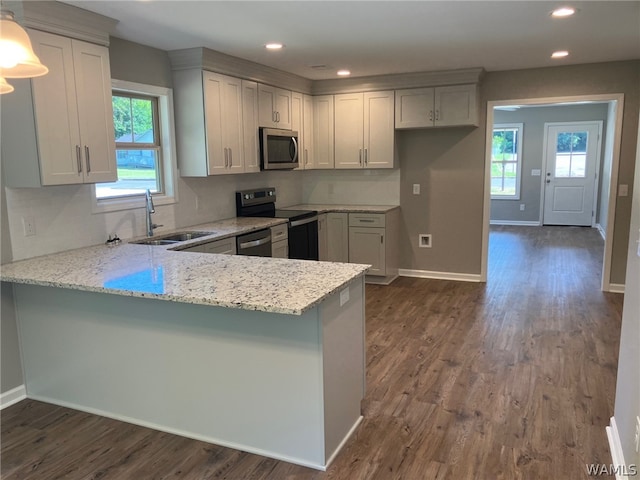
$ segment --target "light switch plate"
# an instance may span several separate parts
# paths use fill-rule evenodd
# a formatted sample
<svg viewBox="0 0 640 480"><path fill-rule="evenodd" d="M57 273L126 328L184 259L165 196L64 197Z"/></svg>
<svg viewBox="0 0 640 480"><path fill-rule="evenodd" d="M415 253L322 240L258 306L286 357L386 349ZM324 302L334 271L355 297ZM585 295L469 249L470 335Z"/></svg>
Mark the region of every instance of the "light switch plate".
<svg viewBox="0 0 640 480"><path fill-rule="evenodd" d="M539 169L532 169L531 172L531 176L541 176L541 170Z"/></svg>
<svg viewBox="0 0 640 480"><path fill-rule="evenodd" d="M618 188L618 196L621 197L627 197L628 195L628 185L626 184L620 184Z"/></svg>
<svg viewBox="0 0 640 480"><path fill-rule="evenodd" d="M420 184L413 184L413 194L415 195L419 195L420 193Z"/></svg>
<svg viewBox="0 0 640 480"><path fill-rule="evenodd" d="M350 297L349 292L349 288L347 287L340 292L340 306L341 306L345 305L348 302Z"/></svg>

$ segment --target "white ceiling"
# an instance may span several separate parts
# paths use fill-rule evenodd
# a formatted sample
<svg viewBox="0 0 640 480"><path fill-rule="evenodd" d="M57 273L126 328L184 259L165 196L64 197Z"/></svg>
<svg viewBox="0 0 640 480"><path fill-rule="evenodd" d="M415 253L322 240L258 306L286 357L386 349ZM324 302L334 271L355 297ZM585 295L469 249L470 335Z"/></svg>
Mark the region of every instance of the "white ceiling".
<svg viewBox="0 0 640 480"><path fill-rule="evenodd" d="M338 68L347 68L356 76L480 67L490 71L632 59L640 59L640 1L583 1L579 2L515 1L194 1L131 0L121 1L69 0L64 2L119 20L114 36L166 50L205 47L312 79L335 78ZM551 19L550 10L568 3L580 10L571 18ZM281 52L267 52L262 45L272 41L283 42L287 47ZM559 49L571 51L570 57L560 60L550 60L550 53ZM311 68L325 64L328 68Z"/></svg>

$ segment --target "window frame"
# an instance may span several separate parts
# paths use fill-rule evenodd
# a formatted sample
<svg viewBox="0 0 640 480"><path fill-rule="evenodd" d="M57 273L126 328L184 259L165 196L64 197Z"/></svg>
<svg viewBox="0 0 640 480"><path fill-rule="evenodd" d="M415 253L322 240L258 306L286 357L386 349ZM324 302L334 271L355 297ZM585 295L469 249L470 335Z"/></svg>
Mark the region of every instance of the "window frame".
<svg viewBox="0 0 640 480"><path fill-rule="evenodd" d="M122 93L128 96L155 97L157 101L156 131L160 144L161 158L159 164L159 181L161 185L161 193L153 193L154 205L164 205L177 203L178 199L177 180L177 169L173 104L173 92L170 88L112 79L112 94ZM105 198L97 198L95 185L92 185L92 213L99 213L140 208L144 208L144 194L134 194ZM144 146L149 144L139 144Z"/></svg>
<svg viewBox="0 0 640 480"><path fill-rule="evenodd" d="M511 195L495 194L491 192L491 182L494 178L490 176L490 196L491 200L520 200L521 191L522 173L523 160L522 157L522 149L524 134L524 123L498 123L500 124L493 124L491 137L492 141L491 150L491 156L490 160L491 164L496 163L515 163L513 162L493 162L493 139L496 130L507 130L509 129L516 130L518 138L516 152L517 157L516 166L515 194Z"/></svg>

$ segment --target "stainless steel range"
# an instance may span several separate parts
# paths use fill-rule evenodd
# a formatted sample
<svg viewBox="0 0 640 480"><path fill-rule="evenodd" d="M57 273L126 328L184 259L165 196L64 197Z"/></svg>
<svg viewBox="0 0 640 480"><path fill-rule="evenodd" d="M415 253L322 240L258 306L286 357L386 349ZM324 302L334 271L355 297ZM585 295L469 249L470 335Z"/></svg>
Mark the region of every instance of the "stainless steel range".
<svg viewBox="0 0 640 480"><path fill-rule="evenodd" d="M276 189L271 187L240 191L236 192L237 217L256 217L283 218L288 220L288 234L289 258L312 260L318 260L318 220L316 211L286 210L275 209L276 195Z"/></svg>

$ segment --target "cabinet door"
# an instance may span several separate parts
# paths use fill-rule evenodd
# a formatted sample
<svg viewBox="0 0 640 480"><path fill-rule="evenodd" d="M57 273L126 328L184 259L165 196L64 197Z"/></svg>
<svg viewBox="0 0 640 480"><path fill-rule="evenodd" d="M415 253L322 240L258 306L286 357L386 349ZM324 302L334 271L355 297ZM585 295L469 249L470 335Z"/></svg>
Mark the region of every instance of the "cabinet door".
<svg viewBox="0 0 640 480"><path fill-rule="evenodd" d="M313 139L315 168L322 169L334 169L334 100L333 95L326 95L314 97L313 126Z"/></svg>
<svg viewBox="0 0 640 480"><path fill-rule="evenodd" d="M259 84L258 87L259 109L259 126L275 128L277 123L276 120L276 95L275 88L267 85Z"/></svg>
<svg viewBox="0 0 640 480"><path fill-rule="evenodd" d="M272 243L272 258L289 258L288 253L288 240L283 240Z"/></svg>
<svg viewBox="0 0 640 480"><path fill-rule="evenodd" d="M439 87L435 88L435 126L441 126L472 125L478 125L477 104L477 87L474 85L460 85L454 86Z"/></svg>
<svg viewBox="0 0 640 480"><path fill-rule="evenodd" d="M395 144L394 113L394 91L382 91L380 92L370 92L364 94L364 157L363 162L365 168L394 168Z"/></svg>
<svg viewBox="0 0 640 480"><path fill-rule="evenodd" d="M42 185L55 185L83 183L83 166L81 156L81 143L79 129L72 45L71 39L38 31L29 31L34 51L44 65L48 66L49 74L32 79L34 109L41 180Z"/></svg>
<svg viewBox="0 0 640 480"><path fill-rule="evenodd" d="M416 89L395 90L395 129L414 128L422 128L434 126L434 88L420 88Z"/></svg>
<svg viewBox="0 0 640 480"><path fill-rule="evenodd" d="M223 139L223 119L222 115L223 107L223 103L224 81L222 76L206 71L203 74L203 86L204 100L207 160L208 174L211 175L222 173L226 173L226 169L228 164L228 159L225 153Z"/></svg>
<svg viewBox="0 0 640 480"><path fill-rule="evenodd" d="M243 147L244 159L244 172L260 172L260 166L258 128L258 100L257 83L244 80L242 81L243 121L243 131L244 143Z"/></svg>
<svg viewBox="0 0 640 480"><path fill-rule="evenodd" d="M349 238L348 213L327 213L327 260L333 262L341 262L345 263L349 262Z"/></svg>
<svg viewBox="0 0 640 480"><path fill-rule="evenodd" d="M108 48L80 41L72 40L78 107L78 116L80 128L81 148L81 154L84 159L84 183L110 182L117 180L117 175L113 118L111 81Z"/></svg>
<svg viewBox="0 0 640 480"><path fill-rule="evenodd" d="M302 94L293 91L291 104L292 108L291 117L291 130L298 132L298 143L299 169L305 168L303 164L304 160L303 152L305 142L303 124L303 98Z"/></svg>
<svg viewBox="0 0 640 480"><path fill-rule="evenodd" d="M318 239L319 261L328 261L328 243L327 220L327 214L318 215Z"/></svg>
<svg viewBox="0 0 640 480"><path fill-rule="evenodd" d="M228 238L207 243L203 245L205 254L206 253L236 255L236 241L235 237Z"/></svg>
<svg viewBox="0 0 640 480"><path fill-rule="evenodd" d="M366 264L372 265L367 274L372 275L384 276L386 274L385 263L385 247L384 242L385 232L385 228L349 227L349 259L350 263Z"/></svg>
<svg viewBox="0 0 640 480"><path fill-rule="evenodd" d="M303 133L304 141L301 152L301 163L305 169L310 169L314 168L313 131L314 120L313 117L313 97L309 95L303 95Z"/></svg>
<svg viewBox="0 0 640 480"><path fill-rule="evenodd" d="M244 172L243 146L244 142L242 120L243 122L242 85L242 81L239 79L225 76L223 79L223 107L222 114L224 120L222 124L223 148L226 148L226 158L227 166L226 173L240 173Z"/></svg>
<svg viewBox="0 0 640 480"><path fill-rule="evenodd" d="M335 137L335 168L362 168L364 160L363 133L364 128L363 99L363 94L358 93L354 94L341 94L334 97L335 106L334 129L339 133Z"/></svg>
<svg viewBox="0 0 640 480"><path fill-rule="evenodd" d="M292 129L292 91L281 89L275 88L275 106L277 122L276 123L277 127L281 129Z"/></svg>

